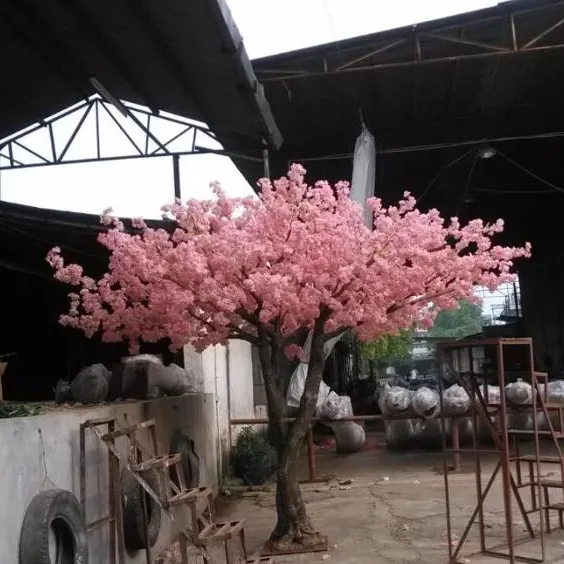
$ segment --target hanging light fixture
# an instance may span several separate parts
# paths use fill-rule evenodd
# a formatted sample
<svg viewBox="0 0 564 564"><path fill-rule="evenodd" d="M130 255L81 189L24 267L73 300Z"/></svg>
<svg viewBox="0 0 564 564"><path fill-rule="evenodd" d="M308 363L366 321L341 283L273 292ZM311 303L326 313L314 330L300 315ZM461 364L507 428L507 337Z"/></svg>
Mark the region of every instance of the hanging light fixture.
<svg viewBox="0 0 564 564"><path fill-rule="evenodd" d="M492 147L489 146L482 148L478 153L479 158L484 159L489 159L493 157L497 154L497 150Z"/></svg>

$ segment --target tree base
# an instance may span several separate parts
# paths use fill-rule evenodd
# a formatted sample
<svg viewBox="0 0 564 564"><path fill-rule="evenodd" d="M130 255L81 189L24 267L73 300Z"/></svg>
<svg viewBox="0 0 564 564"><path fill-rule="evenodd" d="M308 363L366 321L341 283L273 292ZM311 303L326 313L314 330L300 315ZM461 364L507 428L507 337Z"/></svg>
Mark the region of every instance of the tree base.
<svg viewBox="0 0 564 564"><path fill-rule="evenodd" d="M328 540L327 536L317 533L303 535L299 538L292 537L291 535L284 536L278 539L269 539L265 544L261 555L268 556L272 556L294 554L318 552L327 552L328 548Z"/></svg>

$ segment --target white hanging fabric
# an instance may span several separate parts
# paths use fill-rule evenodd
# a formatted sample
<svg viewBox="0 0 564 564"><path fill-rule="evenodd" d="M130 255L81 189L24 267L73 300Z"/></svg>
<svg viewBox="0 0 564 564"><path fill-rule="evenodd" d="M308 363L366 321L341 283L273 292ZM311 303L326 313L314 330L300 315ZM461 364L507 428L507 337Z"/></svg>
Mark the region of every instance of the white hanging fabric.
<svg viewBox="0 0 564 564"><path fill-rule="evenodd" d="M287 394L287 404L291 407L298 408L305 388L305 382L307 377L308 367L308 362L302 362L297 367L292 375ZM330 388L322 381L320 385L317 402L317 409L325 402L330 392ZM324 345L324 359L328 358L336 344L342 336L342 334L328 340ZM311 347L312 334L311 330L303 347L305 357L309 359Z"/></svg>
<svg viewBox="0 0 564 564"><path fill-rule="evenodd" d="M376 178L376 149L375 138L363 123L361 132L356 141L353 160L353 165L351 189L350 198L363 205L366 225L370 228L372 227L372 214L366 205L366 200L374 195L375 182Z"/></svg>
<svg viewBox="0 0 564 564"><path fill-rule="evenodd" d="M357 138L355 145L350 198L363 206L366 226L372 229L372 213L366 205L366 200L374 195L376 164L376 146L374 137L363 123L361 132ZM304 390L308 369L308 361L299 364L292 375L287 394L287 404L291 407L298 407ZM322 380L317 401L318 410L330 395L330 389ZM324 355L326 359L344 333L341 334L327 341L324 346ZM310 332L303 347L306 359L309 359L311 345L312 333Z"/></svg>

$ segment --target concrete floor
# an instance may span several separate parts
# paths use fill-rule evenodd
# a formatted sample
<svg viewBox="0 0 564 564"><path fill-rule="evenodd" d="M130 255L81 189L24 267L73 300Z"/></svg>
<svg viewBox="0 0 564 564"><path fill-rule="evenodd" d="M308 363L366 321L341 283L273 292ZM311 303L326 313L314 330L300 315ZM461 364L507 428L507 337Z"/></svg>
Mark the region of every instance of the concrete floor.
<svg viewBox="0 0 564 564"><path fill-rule="evenodd" d="M377 563L382 564L440 564L448 561L444 484L442 475L434 470L442 464L442 455L422 453L389 453L382 450L374 450L344 457L329 451L317 451L318 475L332 474L335 478L329 482L302 486L310 517L318 530L329 536L329 552L276 558L277 564L310 563L325 561L347 564ZM251 552L259 550L274 524L275 511L273 491L234 493L222 510L225 516L246 519L247 546ZM460 537L475 505L475 474L460 474L451 477L451 498L455 540ZM493 548L505 541L505 523L501 493L501 483L498 478L485 505L487 545ZM503 560L472 556L477 549L477 531L475 526L461 552L460 563L484 564ZM547 536L547 562L564 562L564 530ZM528 557L540 555L540 542L534 541L518 547L517 553ZM514 504L515 536L527 536L523 519ZM485 465L484 473L486 481L495 465L493 459ZM529 494L522 490L526 505L530 504ZM542 470L544 475L550 477L553 467ZM349 486L338 486L344 480L353 480ZM538 518L532 518L533 526L538 528Z"/></svg>

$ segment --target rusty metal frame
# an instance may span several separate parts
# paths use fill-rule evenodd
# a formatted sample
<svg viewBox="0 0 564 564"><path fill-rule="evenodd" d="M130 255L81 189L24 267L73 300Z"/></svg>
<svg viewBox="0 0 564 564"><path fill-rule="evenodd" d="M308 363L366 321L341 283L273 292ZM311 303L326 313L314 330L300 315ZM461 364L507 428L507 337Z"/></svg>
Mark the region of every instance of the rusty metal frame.
<svg viewBox="0 0 564 564"><path fill-rule="evenodd" d="M427 25L422 26L420 31L416 25L410 37L384 41L366 46L367 52L361 55L356 54L354 58L347 61L339 61L338 65L330 67L325 57L323 70L259 68L254 69L261 82L281 82L351 73L374 71L396 68L464 61L504 56L512 56L564 49L564 41L540 44L541 40L545 39L555 30L564 25L564 17L557 20L524 43L520 44L518 27L515 17L526 13L542 11L557 6L564 5L564 0L532 8L509 11L504 14L499 14L433 29ZM495 20L506 23L511 32L508 45L492 44L476 40L462 38L449 34L450 30ZM459 53L455 51L448 55L435 57L425 57L425 40L428 44L446 43L455 46L467 46L478 50L473 53ZM378 56L395 48L407 45L411 47L399 61L378 60ZM346 52L346 48L341 48L339 52ZM359 65L366 62L369 58L371 63Z"/></svg>
<svg viewBox="0 0 564 564"><path fill-rule="evenodd" d="M232 156L258 163L263 161L259 158L208 147L210 142L217 143L217 139L214 133L205 127L184 119L175 117L162 113L156 114L137 105L126 102L120 102L126 110L128 117L122 117L109 102L94 94L90 98L0 141L0 170L11 170L52 165L85 163L89 162L123 160L137 158L169 156L173 158L173 162L182 155L214 154ZM104 137L100 130L100 118L103 113L116 125L115 129L122 138L122 153L114 156L103 156L103 147ZM68 156L68 152L74 145L80 132L91 137L86 156L80 158ZM57 123L71 115L81 116L69 135L57 135ZM164 123L183 127L171 137L163 137L158 131L157 126ZM41 151L33 148L33 140L39 133L44 135L45 149ZM134 136L142 133L142 143L135 140ZM94 123L94 127L89 127L90 118Z"/></svg>
<svg viewBox="0 0 564 564"><path fill-rule="evenodd" d="M544 413L550 430L543 432L554 440L562 469L563 489L564 485L564 463L557 441L557 436L550 420L547 401L546 374L534 372L533 344L530 338L515 339L494 339L438 344L439 351L468 350L469 371L460 378L460 382L472 398L473 442L472 448L464 450L474 458L476 482L476 505L458 542L454 546L451 513L451 494L447 461L450 452L446 447L446 437L443 413L442 420L444 455L444 478L447 524L449 564L456 564L459 560L461 551L471 529L477 520L479 530L480 548L479 554L504 559L510 562L525 562L531 564L544 562L546 557L545 536L550 530L548 493L541 479L540 431L537 414ZM533 428L531 432L508 429L508 408L503 391L505 387L504 348L509 346L524 346L528 348L527 356L534 400L531 406L524 410L532 412ZM501 480L506 526L506 543L502 546L488 547L486 543L486 531L483 514L484 504L499 473ZM499 405L488 404L487 386L483 394L477 383L473 368L473 347L494 346L496 350L498 382L501 391ZM491 434L499 460L484 489L482 481L481 456L492 453L480 447L478 417L485 422ZM529 482L522 482L521 459L516 434L531 434L534 446L534 454L526 457L529 464ZM514 538L512 504L514 498L528 531L528 538L518 539ZM524 556L517 553L516 547L535 538L540 544L540 558ZM531 509L527 510L519 490L527 486L531 493ZM529 516L535 513L539 514L538 529L534 530ZM544 399L539 382L542 378L545 382ZM499 418L499 430L494 426L493 417ZM561 424L564 424L563 408L559 408ZM516 461L515 476L511 463ZM510 442L510 437L514 438L514 446ZM560 511L560 524L564 527Z"/></svg>

